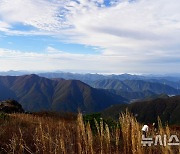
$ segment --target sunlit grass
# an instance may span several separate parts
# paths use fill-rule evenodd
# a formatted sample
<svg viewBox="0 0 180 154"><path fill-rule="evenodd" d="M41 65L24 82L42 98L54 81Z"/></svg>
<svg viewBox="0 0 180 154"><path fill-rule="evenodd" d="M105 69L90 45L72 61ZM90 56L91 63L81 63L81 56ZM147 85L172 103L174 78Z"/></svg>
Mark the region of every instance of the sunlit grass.
<svg viewBox="0 0 180 154"><path fill-rule="evenodd" d="M89 122L84 122L83 115L79 113L76 120L69 120L61 118L57 118L45 116L41 116L24 114L13 114L7 119L1 120L0 131L0 153L14 153L21 154L25 153L40 154L94 154L116 154L125 153L130 154L157 153L161 154L162 153L179 153L179 146L157 146L143 147L141 143L141 138L142 136L141 131L142 125L138 123L134 116L127 112L120 115L118 123L117 121L117 126L112 129L101 119L98 123L95 118L95 129L94 131ZM162 137L165 133L168 137L172 134L179 134L179 132L172 130L168 126L164 127L161 124L159 119L159 129L156 133L152 128L148 135L154 138L156 134L162 135Z"/></svg>

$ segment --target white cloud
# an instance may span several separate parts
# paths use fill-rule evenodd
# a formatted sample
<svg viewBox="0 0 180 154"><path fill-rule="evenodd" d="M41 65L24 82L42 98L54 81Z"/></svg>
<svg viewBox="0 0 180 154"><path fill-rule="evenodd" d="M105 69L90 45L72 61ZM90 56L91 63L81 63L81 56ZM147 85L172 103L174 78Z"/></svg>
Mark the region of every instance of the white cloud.
<svg viewBox="0 0 180 154"><path fill-rule="evenodd" d="M51 47L48 47L47 51L43 53L25 52L8 50L6 49L0 49L0 57L1 69L6 70L12 69L16 70L20 70L28 68L28 70L32 70L36 69L41 70L48 70L71 69L80 70L84 69L91 70L96 68L97 64L101 63L102 66L109 61L109 57L104 57L102 61L102 56L89 55L81 54L73 54L65 52L59 51Z"/></svg>
<svg viewBox="0 0 180 154"><path fill-rule="evenodd" d="M115 7L105 8L98 8L96 11L92 10L87 10L86 13L73 14L70 18L71 22L74 26L76 28L69 32L70 35L72 32L71 40L75 42L90 45L94 45L99 46L106 49L106 52L112 51L117 54L121 54L125 51L129 51L133 53L136 49L138 53L142 54L148 49L152 49L153 53L154 48L158 48L175 44L179 44L180 24L180 15L179 13L180 3L178 0L174 0L170 6L167 1L156 0L149 1L141 0L133 3L126 2L117 4Z"/></svg>
<svg viewBox="0 0 180 154"><path fill-rule="evenodd" d="M5 22L4 22L0 20L0 31L2 31L7 32L8 30L11 26Z"/></svg>
<svg viewBox="0 0 180 154"><path fill-rule="evenodd" d="M131 2L128 0L112 0L111 2L112 6L105 7L102 0L79 0L75 1L67 0L61 1L55 0L51 1L47 0L0 0L0 16L3 24L0 27L0 31L7 31L13 34L26 34L31 33L31 35L43 34L55 36L61 40L63 36L64 41L97 47L103 49L102 53L96 56L92 54L87 56L64 53L57 53L56 49L48 48L47 51L52 54L47 56L50 58L56 54L60 54L58 59L65 55L65 59L77 59L73 62L67 63L63 62L64 67L72 67L79 66L79 68L85 67L79 64L79 62L83 58L90 62L97 64L99 59L98 69L103 69L104 64L110 69L118 70L119 67L124 67L129 71L133 70L145 71L148 69L153 70L155 65L151 64L153 63L159 66L157 69L167 68L170 64L174 65L174 61L179 66L180 34L180 16L179 12L180 4L180 0L150 0L135 0ZM37 31L23 32L19 30L12 30L11 28L15 23L19 23L36 27ZM106 60L106 57L109 57L110 61ZM142 64L147 65L145 70L145 66L141 66ZM158 60L161 66L156 63ZM140 68L130 68L136 66Z"/></svg>
<svg viewBox="0 0 180 154"><path fill-rule="evenodd" d="M1 70L41 70L45 71L62 70L73 70L80 71L85 70L90 72L97 71L95 72L114 73L135 73L139 72L148 73L153 72L158 74L160 69L165 70L162 72L167 72L168 70L164 68L164 64L167 63L167 59L169 61L168 63L171 68L174 72L178 66L179 69L180 64L176 62L180 57L180 56L176 57L171 56L171 62L168 56L164 56L160 62L158 58L153 60L153 62L146 59L144 61L140 61L133 57L128 57L109 55L111 56L103 55L78 54L66 53L68 52L59 51L51 47L48 47L46 52L40 53L30 52L26 52L4 49L0 48L0 56ZM152 66L154 68L152 71Z"/></svg>
<svg viewBox="0 0 180 154"><path fill-rule="evenodd" d="M48 46L46 50L48 53L53 54L54 53L55 54L60 53L62 52L50 46Z"/></svg>
<svg viewBox="0 0 180 154"><path fill-rule="evenodd" d="M8 23L14 24L15 23L21 23L25 25L29 25L39 29L42 30L52 31L55 30L60 29L63 24L63 23L59 17L58 18L59 11L64 3L62 3L58 1L38 0L39 1L33 0L7 0L1 0L0 3L0 14L3 20L7 22Z"/></svg>

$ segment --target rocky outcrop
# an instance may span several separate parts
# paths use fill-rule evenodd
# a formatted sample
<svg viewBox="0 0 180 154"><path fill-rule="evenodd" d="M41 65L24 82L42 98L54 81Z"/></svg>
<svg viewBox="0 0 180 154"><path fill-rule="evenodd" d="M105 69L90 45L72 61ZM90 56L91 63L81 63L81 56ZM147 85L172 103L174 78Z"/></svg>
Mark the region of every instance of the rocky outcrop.
<svg viewBox="0 0 180 154"><path fill-rule="evenodd" d="M23 113L24 111L21 105L21 103L20 105L17 101L13 100L7 100L5 101L1 101L0 104L0 112L11 113L18 113L16 112L20 113Z"/></svg>

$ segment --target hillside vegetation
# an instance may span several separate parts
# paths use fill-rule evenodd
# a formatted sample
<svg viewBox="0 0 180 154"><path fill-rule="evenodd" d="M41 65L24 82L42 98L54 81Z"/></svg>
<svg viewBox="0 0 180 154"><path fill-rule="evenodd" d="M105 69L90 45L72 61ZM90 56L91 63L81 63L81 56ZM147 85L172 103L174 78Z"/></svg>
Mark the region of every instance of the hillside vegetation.
<svg viewBox="0 0 180 154"><path fill-rule="evenodd" d="M145 101L141 101L129 104L122 105L118 105L112 106L106 109L102 112L102 115L107 118L108 117L118 119L120 111L121 112L125 112L126 110L126 109L134 115L136 116L137 120L141 122L150 123L157 122L157 120L158 116L159 116L164 124L167 123L171 125L179 125L180 123L180 96L173 96L175 97L164 98L160 98L152 100Z"/></svg>

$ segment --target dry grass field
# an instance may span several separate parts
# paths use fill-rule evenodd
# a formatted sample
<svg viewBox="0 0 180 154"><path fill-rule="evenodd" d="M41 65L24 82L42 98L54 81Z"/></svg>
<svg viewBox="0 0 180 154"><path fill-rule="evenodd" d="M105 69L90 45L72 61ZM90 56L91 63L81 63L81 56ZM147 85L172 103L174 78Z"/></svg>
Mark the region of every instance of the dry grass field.
<svg viewBox="0 0 180 154"><path fill-rule="evenodd" d="M123 154L121 153L128 154L155 154L159 154L180 153L180 146L158 145L147 146L143 146L141 142L142 138L141 129L142 127L131 114L125 113L120 115L119 120L116 127L110 128L101 118L100 122L95 121L95 130L92 130L90 123L84 122L82 114L78 114L77 116L69 115L69 117L65 117L48 116L37 114L14 114L1 116L0 121L0 154L8 153L17 154ZM159 120L159 128L156 133L152 128L148 135L154 138L157 134L164 136L166 134L168 139L172 134L180 135L179 130L174 128L172 129L166 125L164 128Z"/></svg>

